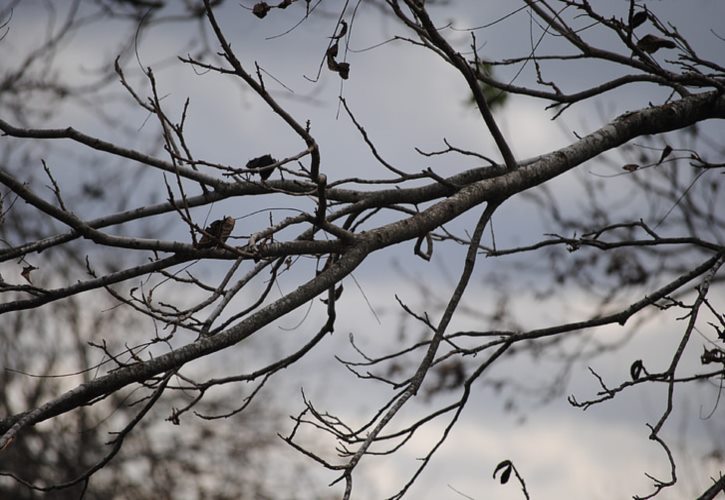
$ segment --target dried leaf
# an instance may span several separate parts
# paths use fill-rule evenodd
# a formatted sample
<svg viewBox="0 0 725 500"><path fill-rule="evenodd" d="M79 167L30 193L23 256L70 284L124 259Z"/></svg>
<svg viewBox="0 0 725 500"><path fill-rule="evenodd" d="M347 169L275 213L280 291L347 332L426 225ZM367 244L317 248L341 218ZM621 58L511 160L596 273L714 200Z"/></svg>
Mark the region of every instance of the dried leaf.
<svg viewBox="0 0 725 500"><path fill-rule="evenodd" d="M513 466L512 462L509 460L504 460L498 464L493 474L493 478L495 479L498 472L502 470L503 471L500 478L500 484L506 484L510 478Z"/></svg>
<svg viewBox="0 0 725 500"><path fill-rule="evenodd" d="M340 24L341 26L340 32L336 35L333 36L334 39L338 40L342 38L342 37L346 35L348 28L346 21L342 20Z"/></svg>
<svg viewBox="0 0 725 500"><path fill-rule="evenodd" d="M350 66L350 64L346 62L342 62L337 64L337 71L341 78L345 80L349 78Z"/></svg>
<svg viewBox="0 0 725 500"><path fill-rule="evenodd" d="M637 381L640 377L643 371L646 374L642 360L637 360L633 362L630 368L630 373L632 380Z"/></svg>
<svg viewBox="0 0 725 500"><path fill-rule="evenodd" d="M658 162L658 165L662 163L664 159L665 159L672 153L673 149L668 145L666 145L662 152L662 153Z"/></svg>
<svg viewBox="0 0 725 500"><path fill-rule="evenodd" d="M676 48L676 45L673 41L661 38L651 34L647 34L637 43L637 47L643 51L650 54L655 52L661 48Z"/></svg>
<svg viewBox="0 0 725 500"><path fill-rule="evenodd" d="M426 261L430 261L433 251L433 245L432 238L429 232L424 235L419 237L416 242L414 250L415 255L420 257ZM424 240L426 243L426 248L424 252L422 249L422 244Z"/></svg>
<svg viewBox="0 0 725 500"><path fill-rule="evenodd" d="M331 58L334 63L334 59L338 54L338 43L337 41L327 49L326 54L328 66L329 67L331 63Z"/></svg>
<svg viewBox="0 0 725 500"><path fill-rule="evenodd" d="M701 364L720 363L725 363L725 352L716 348L711 349L709 350L703 347L704 351L701 357Z"/></svg>
<svg viewBox="0 0 725 500"><path fill-rule="evenodd" d="M252 11L254 15L261 19L264 18L271 9L271 7L265 2L260 2L255 4Z"/></svg>
<svg viewBox="0 0 725 500"><path fill-rule="evenodd" d="M629 172L633 172L639 169L639 165L637 164L631 163L623 166L622 169L627 171Z"/></svg>
<svg viewBox="0 0 725 500"><path fill-rule="evenodd" d="M39 269L39 268L29 264L29 265L23 267L21 274L21 275L28 283L32 284L31 278L30 277L30 273L35 270Z"/></svg>
<svg viewBox="0 0 725 500"><path fill-rule="evenodd" d="M327 49L326 56L327 65L330 70L339 74L342 79L348 79L350 70L350 64L346 62L337 62L335 58L338 52L338 43L336 42L332 46Z"/></svg>
<svg viewBox="0 0 725 500"><path fill-rule="evenodd" d="M643 24L647 19L648 15L646 10L642 10L634 14L631 20L630 29L634 29Z"/></svg>

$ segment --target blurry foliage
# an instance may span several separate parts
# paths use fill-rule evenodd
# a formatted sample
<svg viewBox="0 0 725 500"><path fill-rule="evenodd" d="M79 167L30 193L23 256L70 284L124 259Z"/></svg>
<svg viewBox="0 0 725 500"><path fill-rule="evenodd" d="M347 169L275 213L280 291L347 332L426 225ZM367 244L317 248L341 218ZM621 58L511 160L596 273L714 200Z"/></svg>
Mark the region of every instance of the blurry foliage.
<svg viewBox="0 0 725 500"><path fill-rule="evenodd" d="M500 111L506 103L509 96L507 92L492 86L479 79L479 86L482 91L488 105L492 112ZM493 64L481 61L478 61L476 70L477 74L481 74L489 78L495 79L494 69ZM471 106L475 106L475 99L471 93L467 101L467 105Z"/></svg>

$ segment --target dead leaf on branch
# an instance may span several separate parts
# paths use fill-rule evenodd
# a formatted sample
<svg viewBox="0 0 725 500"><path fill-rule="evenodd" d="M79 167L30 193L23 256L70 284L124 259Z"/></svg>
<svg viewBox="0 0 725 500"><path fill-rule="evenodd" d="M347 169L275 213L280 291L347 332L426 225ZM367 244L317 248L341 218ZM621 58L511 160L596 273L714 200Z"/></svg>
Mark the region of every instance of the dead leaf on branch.
<svg viewBox="0 0 725 500"><path fill-rule="evenodd" d="M673 149L670 145L666 145L662 152L662 153L658 162L657 165L661 164L663 161L665 159L672 153Z"/></svg>
<svg viewBox="0 0 725 500"><path fill-rule="evenodd" d="M430 261L433 251L433 244L431 235L428 232L427 234L418 238L415 245L414 251L415 255L420 256L423 260ZM422 244L425 240L426 245L426 249L424 252L422 249Z"/></svg>
<svg viewBox="0 0 725 500"><path fill-rule="evenodd" d="M506 484L510 478L511 473L513 468L513 463L509 460L504 460L498 464L494 471L493 475L494 479L495 479L498 472L501 471L500 482L502 484Z"/></svg>
<svg viewBox="0 0 725 500"><path fill-rule="evenodd" d="M340 23L341 27L340 31L337 35L333 35L332 39L338 40L342 38L347 33L348 27L346 21L342 20Z"/></svg>
<svg viewBox="0 0 725 500"><path fill-rule="evenodd" d="M630 29L634 29L643 24L647 19L648 15L646 10L642 10L634 14L631 20Z"/></svg>
<svg viewBox="0 0 725 500"><path fill-rule="evenodd" d="M630 365L630 375L633 381L639 380L642 374L649 375L643 364L643 362L640 358Z"/></svg>
<svg viewBox="0 0 725 500"><path fill-rule="evenodd" d="M631 163L623 166L622 169L628 172L633 172L639 169L639 165L637 164Z"/></svg>
<svg viewBox="0 0 725 500"><path fill-rule="evenodd" d="M252 13L256 16L261 19L265 17L273 7L269 5L265 2L259 2L252 7ZM293 0L284 0L275 6L275 7L279 9L284 9L292 4Z"/></svg>
<svg viewBox="0 0 725 500"><path fill-rule="evenodd" d="M29 264L25 266L24 265L21 275L28 283L32 284L30 273L35 270L40 269L37 267Z"/></svg>
<svg viewBox="0 0 725 500"><path fill-rule="evenodd" d="M337 57L338 53L338 42L335 42L334 44L327 49L326 55L327 59L328 67L330 66L330 58L334 58Z"/></svg>
<svg viewBox="0 0 725 500"><path fill-rule="evenodd" d="M260 19L264 18L271 9L271 7L265 2L260 2L255 4L251 12Z"/></svg>
<svg viewBox="0 0 725 500"><path fill-rule="evenodd" d="M338 43L337 41L327 49L326 54L327 65L330 70L339 74L341 78L345 80L349 78L350 64L346 62L337 62L335 59L338 53Z"/></svg>
<svg viewBox="0 0 725 500"><path fill-rule="evenodd" d="M341 78L345 80L349 78L350 64L346 62L340 62L342 63L337 63L336 69L333 71L335 71L339 74Z"/></svg>
<svg viewBox="0 0 725 500"><path fill-rule="evenodd" d="M703 347L704 351L701 357L701 364L720 363L725 364L725 351L715 348L709 350Z"/></svg>

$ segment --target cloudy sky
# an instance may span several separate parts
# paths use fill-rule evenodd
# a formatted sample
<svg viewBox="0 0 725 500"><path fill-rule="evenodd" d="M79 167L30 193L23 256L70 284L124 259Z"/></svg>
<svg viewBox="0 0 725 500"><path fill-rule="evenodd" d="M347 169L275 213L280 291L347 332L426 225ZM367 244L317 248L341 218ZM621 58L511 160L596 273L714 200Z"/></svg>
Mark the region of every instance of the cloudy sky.
<svg viewBox="0 0 725 500"><path fill-rule="evenodd" d="M303 16L303 1L260 20L250 13L251 1L226 3L217 15L240 59L250 69L256 61L264 71L266 84L298 121L308 120L322 151L322 170L332 180L355 176L385 178L390 176L374 159L338 103L341 94L386 161L412 173L431 166L443 177L484 163L469 157L422 158L416 150L442 150L446 138L452 145L500 159L481 119L467 106L468 92L463 80L434 54L405 42L380 43L411 34L371 5L361 5L353 23L346 56L351 65L350 79L344 82L324 68L317 77L335 21L346 2L322 2L312 17L290 31ZM418 499L462 498L455 489L475 498L521 499L516 485L500 486L490 476L500 460L511 459L521 471L534 498L621 498L650 491L645 472L666 478L667 462L660 448L648 440L645 424L654 422L662 410L663 394L655 390L629 394L583 413L567 404L566 395L593 396L598 386L584 366L578 364L568 376L566 388L546 406L524 398L509 412L504 399L482 385L448 440L409 496ZM331 356L354 356L346 337L352 332L363 347L378 351L394 343L401 317L393 302L396 292L407 304L422 301L418 288L405 277L423 272L427 284L445 298L460 271L461 248L437 248L433 263L425 265L412 259L412 247L404 245L373 257L355 273L356 283L346 283L336 334L318 351L285 374L284 396L298 410L300 386L321 406L355 421L369 415L371 404L389 393L353 379ZM188 41L198 35L196 25L168 23L138 39L124 61L129 76L148 66L153 67L168 115L179 116L186 97L191 101L187 131L189 145L199 158L241 166L250 158L271 152L280 157L294 155L304 147L275 114L234 79L198 73L174 59L196 49ZM665 91L638 84L572 108L554 123L545 102L514 96L497 116L518 160L545 154L594 129L621 113L663 101ZM660 0L646 3L664 21L672 21L704 59L721 60L725 5L721 0ZM713 437L700 429L701 403L713 399L694 393L686 395L668 424L671 437L693 461L682 463L681 485L660 498L682 498L706 487L706 477L717 472L698 463ZM117 27L93 24L64 47L54 69L62 78L91 81L94 69L117 53L119 38L129 35L120 21ZM433 422L395 458L363 461L368 486L359 481L360 492L375 498L395 493L417 464L416 460L441 434L445 422ZM523 10L489 27L475 30L480 57L499 59L526 55L542 31ZM452 24L443 32L463 52L471 43L466 28L486 25L515 11L518 2L460 0L432 11L439 25ZM546 230L533 205L515 198L494 217L498 246L534 243ZM39 3L27 1L17 9L4 44L9 61L41 40L47 24ZM578 63L544 65L544 78L557 81L565 92L572 92L619 74L617 67ZM652 345L666 354L672 345L653 341L659 325L651 324L627 346L626 362L615 353L596 360L596 370L615 379L638 355L656 357ZM540 307L524 298L514 306L523 325L557 321L585 309L572 293L561 310ZM293 336L315 330L317 313L298 312L272 325L270 335L253 340L262 351L269 338L294 344ZM102 137L112 133L93 111L74 106L55 114L44 127L72 126ZM557 366L556 360L516 359L499 374L516 377L531 390ZM482 258L465 305L491 310L494 296L485 278L502 263ZM129 109L129 100L113 99L107 106L139 136L120 140L133 142L156 134L143 111ZM573 174L552 183L563 206L573 208L587 199ZM240 215L255 210L254 200L231 200L214 207L210 219L229 212ZM501 79L529 85L535 76L531 64L497 71ZM621 18L626 16L628 1L598 0L591 4ZM547 36L539 47L542 52L561 53L561 41ZM245 220L238 229L247 234L267 218L265 214ZM596 26L585 32L594 43L613 43ZM582 167L585 172L610 173L610 166L593 161ZM606 328L596 334L616 339L628 334L620 328ZM476 319L463 317L453 327L482 329ZM471 214L454 227L462 234L479 214ZM428 407L415 402L405 419ZM185 238L183 224L168 237ZM72 166L59 178L70 182ZM611 190L623 179L610 179ZM344 17L350 21L353 1Z"/></svg>

